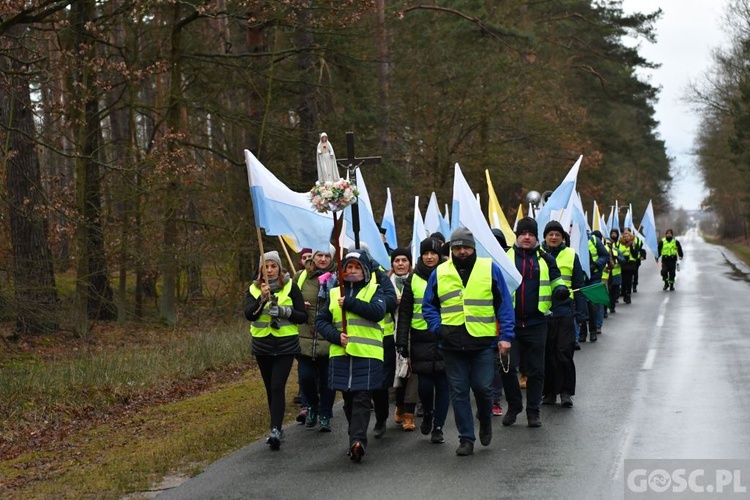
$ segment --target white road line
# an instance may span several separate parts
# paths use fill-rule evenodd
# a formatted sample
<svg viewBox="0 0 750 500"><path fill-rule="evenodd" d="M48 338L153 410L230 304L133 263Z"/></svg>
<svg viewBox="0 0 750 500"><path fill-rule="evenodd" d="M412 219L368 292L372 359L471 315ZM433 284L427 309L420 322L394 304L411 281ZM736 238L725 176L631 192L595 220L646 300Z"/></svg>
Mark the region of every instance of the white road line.
<svg viewBox="0 0 750 500"><path fill-rule="evenodd" d="M647 356L642 366L641 370L649 370L653 367L655 360L657 352L657 349L649 349Z"/></svg>

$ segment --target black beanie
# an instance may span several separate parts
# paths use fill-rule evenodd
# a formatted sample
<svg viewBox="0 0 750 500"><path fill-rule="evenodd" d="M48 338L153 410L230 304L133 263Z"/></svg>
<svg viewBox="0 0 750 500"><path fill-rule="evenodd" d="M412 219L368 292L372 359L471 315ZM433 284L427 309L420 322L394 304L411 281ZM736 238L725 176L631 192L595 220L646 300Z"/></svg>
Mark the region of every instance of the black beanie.
<svg viewBox="0 0 750 500"><path fill-rule="evenodd" d="M549 232L556 231L560 233L560 235L564 237L566 233L559 221L551 220L553 221L548 222L544 230L543 235L546 239L546 237Z"/></svg>
<svg viewBox="0 0 750 500"><path fill-rule="evenodd" d="M445 236L440 232L438 231L431 234L430 237L436 239L442 243L445 243Z"/></svg>
<svg viewBox="0 0 750 500"><path fill-rule="evenodd" d="M538 237L538 227L537 223L534 218L528 217L524 217L518 221L516 226L515 233L518 236L526 232L531 232L534 236Z"/></svg>
<svg viewBox="0 0 750 500"><path fill-rule="evenodd" d="M441 254L442 243L438 239L431 237L423 240L420 244L420 257L426 253L430 251L434 252L439 255Z"/></svg>
<svg viewBox="0 0 750 500"><path fill-rule="evenodd" d="M497 228L493 228L492 231L493 234L500 245L504 250L508 248L507 242L506 238L504 234L501 230Z"/></svg>
<svg viewBox="0 0 750 500"><path fill-rule="evenodd" d="M410 265L412 265L412 256L410 250L402 247L400 247L393 250L390 256L391 264L392 264L396 257L401 256L405 256L408 260Z"/></svg>
<svg viewBox="0 0 750 500"><path fill-rule="evenodd" d="M603 237L601 231L597 230L594 230L591 234L600 239L604 238Z"/></svg>
<svg viewBox="0 0 750 500"><path fill-rule="evenodd" d="M451 234L451 238L450 247L459 246L469 247L472 248L476 248L475 238L470 230L465 227L459 227Z"/></svg>

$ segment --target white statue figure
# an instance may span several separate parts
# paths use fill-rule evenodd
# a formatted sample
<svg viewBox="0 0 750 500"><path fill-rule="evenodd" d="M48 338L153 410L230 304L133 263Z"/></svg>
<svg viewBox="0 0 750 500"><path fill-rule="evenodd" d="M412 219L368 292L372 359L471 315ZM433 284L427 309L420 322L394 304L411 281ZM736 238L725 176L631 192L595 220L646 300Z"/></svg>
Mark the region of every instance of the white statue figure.
<svg viewBox="0 0 750 500"><path fill-rule="evenodd" d="M320 141L317 147L317 161L318 179L322 182L330 181L334 182L340 179L340 177L332 144L328 140L328 135L324 132L320 134Z"/></svg>

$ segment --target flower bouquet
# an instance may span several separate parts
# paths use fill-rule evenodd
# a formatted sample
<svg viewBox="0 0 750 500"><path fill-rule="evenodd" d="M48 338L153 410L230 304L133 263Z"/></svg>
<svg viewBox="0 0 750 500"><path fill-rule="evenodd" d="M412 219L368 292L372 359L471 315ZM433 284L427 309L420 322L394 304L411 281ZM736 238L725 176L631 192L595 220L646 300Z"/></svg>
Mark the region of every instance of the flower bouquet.
<svg viewBox="0 0 750 500"><path fill-rule="evenodd" d="M309 198L313 206L318 212L341 211L355 201L359 193L354 184L347 180L342 178L334 182L327 181L325 182L317 181L315 185L310 191Z"/></svg>

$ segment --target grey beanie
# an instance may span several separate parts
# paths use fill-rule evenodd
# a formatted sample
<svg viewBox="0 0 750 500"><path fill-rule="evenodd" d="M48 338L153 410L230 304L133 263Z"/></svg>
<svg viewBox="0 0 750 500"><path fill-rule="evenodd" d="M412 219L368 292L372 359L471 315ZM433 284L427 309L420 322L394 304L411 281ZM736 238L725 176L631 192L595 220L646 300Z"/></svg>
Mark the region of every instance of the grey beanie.
<svg viewBox="0 0 750 500"><path fill-rule="evenodd" d="M475 238L470 230L464 227L460 227L451 234L450 247L460 246L476 248Z"/></svg>
<svg viewBox="0 0 750 500"><path fill-rule="evenodd" d="M279 251L269 251L264 254L264 262L270 260L276 262L280 270L282 267L280 256L278 252Z"/></svg>

